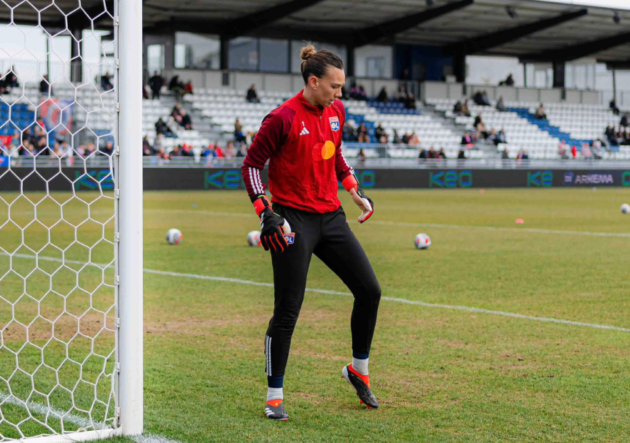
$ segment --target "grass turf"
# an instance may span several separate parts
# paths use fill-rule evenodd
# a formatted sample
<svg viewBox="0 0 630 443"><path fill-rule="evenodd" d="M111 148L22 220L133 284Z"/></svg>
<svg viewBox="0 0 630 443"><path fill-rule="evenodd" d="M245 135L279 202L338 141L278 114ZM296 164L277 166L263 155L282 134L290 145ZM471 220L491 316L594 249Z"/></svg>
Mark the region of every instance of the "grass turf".
<svg viewBox="0 0 630 443"><path fill-rule="evenodd" d="M285 384L285 400L291 419L286 423L273 423L263 418L265 388L263 344L273 301L272 288L145 273L145 431L189 443L216 441L433 441L438 442L481 441L628 441L630 436L626 423L630 405L630 378L627 371L629 333L382 301L371 359L371 380L383 408L366 412L339 373L349 359L351 297L308 292L294 338ZM373 263L385 296L425 302L474 307L628 328L627 237L534 232L527 229L600 233L625 233L630 219L619 214L619 206L630 198L625 189L588 189L526 190L370 191L377 210L367 224L350 223ZM270 257L260 248L249 248L245 241L246 233L259 227L247 198L242 192L145 192L145 268L271 283ZM342 283L315 258L311 266L307 287L347 292ZM413 249L412 241L418 232L428 232L434 244L427 252ZM170 247L164 240L166 231L174 226L184 233L184 243ZM359 212L343 192L341 197L349 219L354 220ZM84 206L70 204L64 217L83 217ZM109 261L107 248L95 252L94 261ZM85 236L93 240L99 227L85 227ZM68 258L80 261L86 252L79 248ZM522 217L524 226L513 223Z"/></svg>

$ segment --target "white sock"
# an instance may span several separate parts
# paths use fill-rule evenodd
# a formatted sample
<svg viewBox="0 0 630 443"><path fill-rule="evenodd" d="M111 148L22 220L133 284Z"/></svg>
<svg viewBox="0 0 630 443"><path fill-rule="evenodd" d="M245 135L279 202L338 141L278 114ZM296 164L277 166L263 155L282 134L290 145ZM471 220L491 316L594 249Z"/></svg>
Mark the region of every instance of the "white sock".
<svg viewBox="0 0 630 443"><path fill-rule="evenodd" d="M369 358L365 359L358 359L353 357L352 360L352 366L359 374L364 375L369 375L368 370L368 366Z"/></svg>
<svg viewBox="0 0 630 443"><path fill-rule="evenodd" d="M267 401L278 399L283 399L283 388L274 388L268 387Z"/></svg>

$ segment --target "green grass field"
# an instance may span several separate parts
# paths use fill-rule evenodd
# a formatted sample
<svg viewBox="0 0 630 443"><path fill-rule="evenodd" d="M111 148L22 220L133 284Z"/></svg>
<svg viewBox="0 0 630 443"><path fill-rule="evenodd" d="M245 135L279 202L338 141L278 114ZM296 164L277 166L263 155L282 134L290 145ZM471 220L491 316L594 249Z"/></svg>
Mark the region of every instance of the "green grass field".
<svg viewBox="0 0 630 443"><path fill-rule="evenodd" d="M432 306L382 300L370 362L371 381L382 408L366 411L339 373L351 359L349 323L352 297L308 291L295 334L285 381L285 403L291 419L283 424L265 419L264 333L273 307L273 289L267 286L146 272L145 283L145 432L186 443L223 442L425 441L430 442L630 442L630 377L628 370L630 332ZM345 193L340 196L353 229L367 251L386 297L456 307L466 307L630 329L630 286L627 281L630 216L620 215L619 206L630 200L626 189L582 189L528 190L370 191L377 212L364 226L354 222L359 213ZM244 191L234 192L145 192L145 269L271 284L271 263L264 249L247 247L245 235L259 225ZM336 276L315 258L311 266L307 288L348 292ZM107 202L95 203L93 214L103 213L101 223L83 227L86 245L110 234L114 224L107 221ZM107 315L101 318L78 300L65 309L85 316L86 324L111 321ZM19 229L0 230L0 247L20 244ZM95 247L92 260L100 264L112 261L111 248L106 244ZM415 250L412 239L421 231L430 235L434 244L426 251ZM180 246L168 246L164 237L169 228L179 228L185 236ZM83 202L69 202L63 218L85 218ZM20 283L0 281L0 296L19 296ZM90 289L110 276L78 272ZM86 261L86 248L78 247L67 252L66 260ZM69 244L73 229L58 229L57 242ZM27 202L10 216L30 218ZM88 374L97 374L105 362L90 361ZM20 334L5 337L5 347L20 344ZM61 333L62 342L75 327L69 319ZM33 282L33 291L42 293L47 281ZM23 267L34 266L26 257L16 263ZM90 346L87 342L76 346L79 354ZM8 269L8 260L1 258L2 274ZM35 307L25 307L26 322ZM112 294L103 289L104 306ZM4 326L8 315L5 309L0 315ZM50 248L48 256L59 257L60 253ZM0 371L12 362L0 360ZM47 234L41 229L32 242ZM49 308L59 310L64 301ZM57 214L53 204L47 211ZM17 196L2 195L8 201Z"/></svg>

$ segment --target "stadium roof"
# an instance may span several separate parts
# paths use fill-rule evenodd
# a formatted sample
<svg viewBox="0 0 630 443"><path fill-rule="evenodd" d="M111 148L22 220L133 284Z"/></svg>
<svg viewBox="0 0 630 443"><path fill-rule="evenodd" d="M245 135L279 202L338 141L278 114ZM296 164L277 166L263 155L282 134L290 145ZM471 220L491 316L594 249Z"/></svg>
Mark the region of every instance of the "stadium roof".
<svg viewBox="0 0 630 443"><path fill-rule="evenodd" d="M583 5L589 1L481 0L183 0L143 0L145 30L154 33L181 31L223 35L229 38L245 35L301 39L355 46L374 43L401 43L447 47L450 52L463 51L467 54L516 56L528 61L572 60L583 57L593 57L606 62L630 62L630 10ZM84 9L92 16L112 10L112 0L81 0ZM47 26L59 26L65 23L63 15L49 7L41 15L41 22ZM33 24L33 12L23 3L13 11L15 23ZM80 10L67 17L69 28L90 26L84 14ZM76 9L78 0L55 0L64 11ZM10 19L8 8L1 8L0 21ZM49 4L50 0L30 0L38 8ZM108 14L103 14L101 25L106 25ZM607 0L607 4L613 5L615 0Z"/></svg>
<svg viewBox="0 0 630 443"><path fill-rule="evenodd" d="M243 0L189 0L174 7L172 0L144 0L145 23L156 25L155 30L168 25L177 30L190 30L220 33L225 31L225 26L242 26L241 34L327 41L340 44L361 41L360 35L383 31L379 42L445 46L456 47L476 38L580 11L586 7L572 4L521 0L436 0L429 2L418 0ZM595 56L602 61L630 61L630 12L589 6L586 14L537 31L531 30L512 39L505 35L495 34L495 39L485 44L477 54L490 54L526 57L530 60L548 60L550 55L562 58L568 48L588 43L588 47L578 47L576 51L566 52L571 57ZM450 6L451 10L426 20L418 15ZM272 21L256 24L254 18L262 16L269 8L274 8ZM613 21L616 12L620 17L619 25ZM415 19L418 23L395 23L406 19L411 22ZM393 32L384 24L391 23L397 32ZM620 35L614 42L605 40Z"/></svg>

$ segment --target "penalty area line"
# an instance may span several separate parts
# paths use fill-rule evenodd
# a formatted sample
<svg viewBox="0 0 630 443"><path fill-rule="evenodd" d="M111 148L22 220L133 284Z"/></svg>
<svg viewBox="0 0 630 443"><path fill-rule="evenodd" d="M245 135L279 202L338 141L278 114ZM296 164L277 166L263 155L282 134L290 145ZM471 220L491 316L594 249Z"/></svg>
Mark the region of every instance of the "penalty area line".
<svg viewBox="0 0 630 443"><path fill-rule="evenodd" d="M624 332L630 332L630 328L626 328L608 325L590 323L546 317L533 316L510 312L493 310L466 306L432 303L384 296L380 299L392 302L434 308L445 309L487 314L521 319L535 321L606 330L610 330ZM151 274L192 279L224 282L273 288L274 284L234 278L212 276L147 269L145 267L144 272ZM306 292L352 297L352 293L338 291L310 288L306 288ZM47 257L39 257L40 260L81 264L79 262ZM13 256L29 259L36 259L36 256L17 254ZM105 269L108 265L89 263Z"/></svg>
<svg viewBox="0 0 630 443"><path fill-rule="evenodd" d="M625 328L614 326L589 323L546 317L533 316L516 313L478 308L474 307L432 303L384 296L380 299L392 302L425 307L432 308L455 310L493 315L543 322L598 329L625 332L630 332L630 328ZM274 284L233 278L208 276L193 274L145 269L144 272L152 274L184 278L226 282L246 285L268 287L273 288ZM335 291L322 289L306 288L306 292L352 297L352 294L348 292Z"/></svg>

